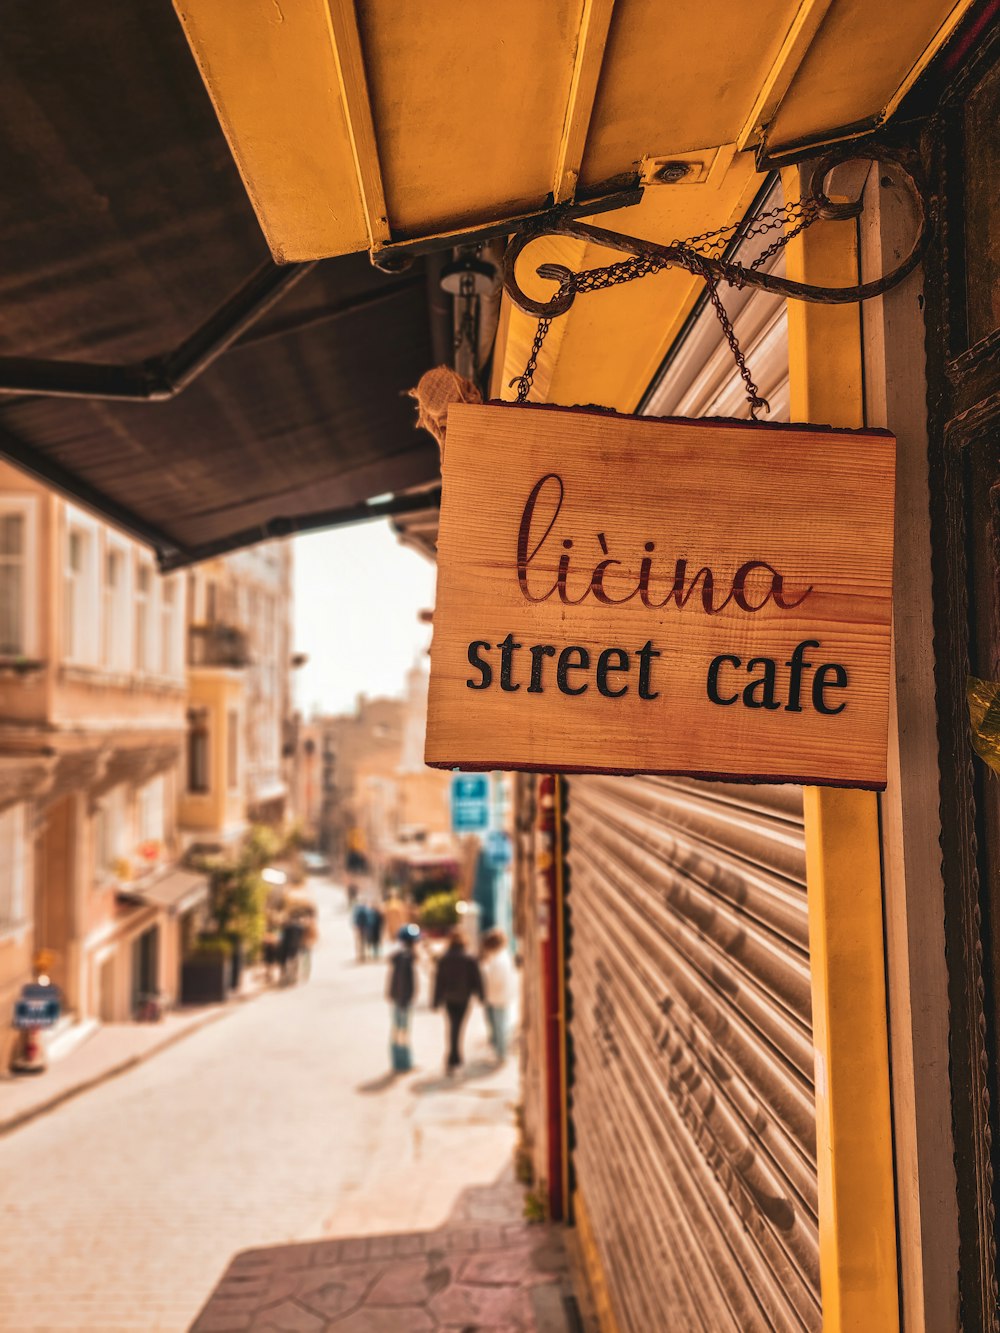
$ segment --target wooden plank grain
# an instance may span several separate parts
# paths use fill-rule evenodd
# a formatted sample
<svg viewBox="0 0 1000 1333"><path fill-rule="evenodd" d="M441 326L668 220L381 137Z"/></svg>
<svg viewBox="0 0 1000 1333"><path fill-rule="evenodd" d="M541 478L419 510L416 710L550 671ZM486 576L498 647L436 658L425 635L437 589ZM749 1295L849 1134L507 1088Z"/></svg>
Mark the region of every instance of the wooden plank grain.
<svg viewBox="0 0 1000 1333"><path fill-rule="evenodd" d="M426 760L439 767L662 773L880 788L885 784L892 579L894 442L889 433L721 421L636 418L595 410L490 404L453 407L446 442Z"/></svg>

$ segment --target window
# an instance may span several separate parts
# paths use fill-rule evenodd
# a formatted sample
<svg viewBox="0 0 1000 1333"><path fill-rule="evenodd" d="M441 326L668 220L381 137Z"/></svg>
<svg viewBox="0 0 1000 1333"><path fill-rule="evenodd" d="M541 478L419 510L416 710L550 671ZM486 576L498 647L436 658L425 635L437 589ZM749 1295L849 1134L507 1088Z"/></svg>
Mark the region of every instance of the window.
<svg viewBox="0 0 1000 1333"><path fill-rule="evenodd" d="M63 659L76 663L93 663L96 649L95 634L98 609L95 583L96 526L83 519L68 516L66 534L63 582Z"/></svg>
<svg viewBox="0 0 1000 1333"><path fill-rule="evenodd" d="M28 514L26 509L14 506L0 497L0 655L22 656L28 654L28 574L29 560L28 537Z"/></svg>
<svg viewBox="0 0 1000 1333"><path fill-rule="evenodd" d="M161 775L148 783L140 789L138 800L139 826L139 834L140 844L156 843L161 844L165 841L165 777Z"/></svg>
<svg viewBox="0 0 1000 1333"><path fill-rule="evenodd" d="M152 669L153 658L152 645L153 617L152 599L153 589L153 573L151 565L144 561L140 561L136 574L135 620L135 664L137 672L146 673Z"/></svg>
<svg viewBox="0 0 1000 1333"><path fill-rule="evenodd" d="M12 930L26 923L28 838L27 833L26 807L23 802L0 811L0 931Z"/></svg>
<svg viewBox="0 0 1000 1333"><path fill-rule="evenodd" d="M126 819L127 811L125 786L121 784L108 791L103 797L95 817L94 837L95 849L95 872L97 880L101 882L116 873L116 864L124 858L126 853Z"/></svg>
<svg viewBox="0 0 1000 1333"><path fill-rule="evenodd" d="M239 786L239 714L238 710L229 709L227 715L227 766L228 786L230 791L236 791Z"/></svg>
<svg viewBox="0 0 1000 1333"><path fill-rule="evenodd" d="M104 553L102 595L102 664L109 669L123 671L129 669L127 574L127 550L108 538Z"/></svg>
<svg viewBox="0 0 1000 1333"><path fill-rule="evenodd" d="M206 709L191 709L188 714L189 722L187 750L187 788L191 794L204 794L210 791L209 750L209 730Z"/></svg>
<svg viewBox="0 0 1000 1333"><path fill-rule="evenodd" d="M177 599L177 584L174 578L160 580L160 670L165 677L178 674L176 647L178 614Z"/></svg>

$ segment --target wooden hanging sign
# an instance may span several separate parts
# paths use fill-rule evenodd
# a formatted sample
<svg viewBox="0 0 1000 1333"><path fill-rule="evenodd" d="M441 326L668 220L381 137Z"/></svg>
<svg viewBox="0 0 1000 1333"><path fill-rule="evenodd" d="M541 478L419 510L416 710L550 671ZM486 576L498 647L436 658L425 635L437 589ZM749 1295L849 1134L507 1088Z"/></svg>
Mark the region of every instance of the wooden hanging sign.
<svg viewBox="0 0 1000 1333"><path fill-rule="evenodd" d="M600 411L528 405L452 405L447 424L426 753L428 765L447 768L678 774L727 780L789 782L881 789L885 786L889 687L895 441L889 433L726 421L640 418Z"/></svg>

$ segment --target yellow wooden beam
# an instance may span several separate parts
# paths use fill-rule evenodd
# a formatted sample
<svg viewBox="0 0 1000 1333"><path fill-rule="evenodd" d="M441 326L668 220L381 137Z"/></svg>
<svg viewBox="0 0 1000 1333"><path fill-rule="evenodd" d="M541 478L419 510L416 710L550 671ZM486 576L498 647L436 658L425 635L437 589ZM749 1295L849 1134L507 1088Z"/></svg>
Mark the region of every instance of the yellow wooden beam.
<svg viewBox="0 0 1000 1333"><path fill-rule="evenodd" d="M763 81L760 90L736 140L737 150L741 152L759 142L790 86L833 0L802 0L774 61Z"/></svg>
<svg viewBox="0 0 1000 1333"><path fill-rule="evenodd" d="M586 1275L589 1293L601 1333L621 1333L613 1310L605 1270L584 1198L580 1191L576 1190L573 1196L573 1207L579 1256Z"/></svg>
<svg viewBox="0 0 1000 1333"><path fill-rule="evenodd" d="M575 55L573 72L554 174L553 199L557 204L574 198L595 99L615 0L585 0Z"/></svg>
<svg viewBox="0 0 1000 1333"><path fill-rule="evenodd" d="M366 73L353 0L327 0L331 36L338 75L340 94L346 120L368 232L370 248L375 249L389 242L391 238L384 189Z"/></svg>
<svg viewBox="0 0 1000 1333"><path fill-rule="evenodd" d="M824 1333L895 1333L899 1325L892 1136L887 1031L881 873L877 796L859 791L807 788L804 797L816 1096L821 1288ZM792 420L853 427L863 425L863 386L860 312L857 306L830 307L789 302L789 338ZM788 276L816 283L843 285L859 281L855 223L821 223L788 245ZM783 172L786 198L798 198L802 189L797 167Z"/></svg>

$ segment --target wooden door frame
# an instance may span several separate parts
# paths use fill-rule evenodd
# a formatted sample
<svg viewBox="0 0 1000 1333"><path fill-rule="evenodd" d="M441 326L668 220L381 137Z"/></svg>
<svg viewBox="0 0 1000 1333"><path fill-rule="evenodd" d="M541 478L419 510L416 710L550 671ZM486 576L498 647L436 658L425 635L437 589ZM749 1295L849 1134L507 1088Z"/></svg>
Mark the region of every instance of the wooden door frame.
<svg viewBox="0 0 1000 1333"><path fill-rule="evenodd" d="M940 797L950 1020L951 1087L959 1220L959 1277L962 1328L1000 1331L993 1147L997 1126L996 1041L988 992L994 982L983 962L990 931L1000 926L988 913L983 869L982 768L970 745L965 683L970 669L970 606L967 514L970 496L969 445L985 431L1000 429L1000 337L995 335L970 348L966 334L964 192L966 160L962 131L962 110L972 91L1000 60L1000 29L987 27L962 52L962 62L939 60L922 94L936 98L920 138L930 194L940 215L937 234L926 261L928 404L935 660L941 771Z"/></svg>

